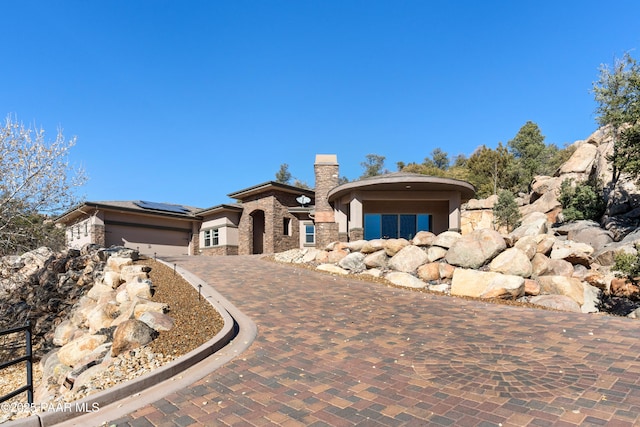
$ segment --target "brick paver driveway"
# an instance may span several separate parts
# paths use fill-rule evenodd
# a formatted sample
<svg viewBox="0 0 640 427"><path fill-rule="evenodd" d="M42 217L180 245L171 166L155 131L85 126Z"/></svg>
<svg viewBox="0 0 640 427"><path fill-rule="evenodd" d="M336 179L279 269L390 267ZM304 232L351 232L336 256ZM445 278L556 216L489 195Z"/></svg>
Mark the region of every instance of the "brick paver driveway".
<svg viewBox="0 0 640 427"><path fill-rule="evenodd" d="M431 295L358 280L335 277L300 268L276 264L253 257L185 257L172 260L208 282L258 324L258 337L245 353L198 382L113 423L132 426L215 425L253 426L274 425L385 425L390 426L413 425L500 426L591 425L631 426L640 424L640 321L597 315L570 314L497 305Z"/></svg>

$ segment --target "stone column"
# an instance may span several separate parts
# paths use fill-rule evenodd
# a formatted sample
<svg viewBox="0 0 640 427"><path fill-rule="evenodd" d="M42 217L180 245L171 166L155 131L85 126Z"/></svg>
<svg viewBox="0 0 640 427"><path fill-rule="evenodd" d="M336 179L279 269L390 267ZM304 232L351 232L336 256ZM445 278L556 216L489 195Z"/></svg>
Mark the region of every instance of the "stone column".
<svg viewBox="0 0 640 427"><path fill-rule="evenodd" d="M325 247L330 243L339 240L339 234L338 225L335 221L334 209L329 203L328 198L328 194L330 190L337 186L339 181L337 155L327 155L317 154L314 165L315 177L315 212L314 217L316 236L316 247L321 249Z"/></svg>
<svg viewBox="0 0 640 427"><path fill-rule="evenodd" d="M461 201L460 192L455 191L450 195L449 202L449 230L454 231L461 232L461 216L460 211Z"/></svg>

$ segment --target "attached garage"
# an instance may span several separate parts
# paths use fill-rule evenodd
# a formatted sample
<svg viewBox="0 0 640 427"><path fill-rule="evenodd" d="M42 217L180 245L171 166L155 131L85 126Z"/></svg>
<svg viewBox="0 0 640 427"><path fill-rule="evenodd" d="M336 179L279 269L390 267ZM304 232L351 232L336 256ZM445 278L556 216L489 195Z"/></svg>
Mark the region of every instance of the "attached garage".
<svg viewBox="0 0 640 427"><path fill-rule="evenodd" d="M122 246L136 249L142 254L149 256L170 256L195 254L197 249L193 236L198 234L201 218L194 214L199 209L178 205L137 201L124 201L122 202L87 202L63 215L57 220L67 226L67 242L69 247L78 249L87 243L95 243L106 246Z"/></svg>

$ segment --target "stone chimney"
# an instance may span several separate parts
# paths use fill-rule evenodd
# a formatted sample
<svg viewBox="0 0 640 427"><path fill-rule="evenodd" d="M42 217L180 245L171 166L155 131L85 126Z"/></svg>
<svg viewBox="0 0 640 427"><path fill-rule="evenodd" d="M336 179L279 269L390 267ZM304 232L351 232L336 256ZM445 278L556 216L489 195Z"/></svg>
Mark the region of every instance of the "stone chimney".
<svg viewBox="0 0 640 427"><path fill-rule="evenodd" d="M321 249L325 247L330 243L338 240L338 225L335 221L334 211L328 201L328 195L329 191L338 185L339 181L337 156L334 154L317 154L314 165L315 177L315 217L314 215L316 238L316 247Z"/></svg>

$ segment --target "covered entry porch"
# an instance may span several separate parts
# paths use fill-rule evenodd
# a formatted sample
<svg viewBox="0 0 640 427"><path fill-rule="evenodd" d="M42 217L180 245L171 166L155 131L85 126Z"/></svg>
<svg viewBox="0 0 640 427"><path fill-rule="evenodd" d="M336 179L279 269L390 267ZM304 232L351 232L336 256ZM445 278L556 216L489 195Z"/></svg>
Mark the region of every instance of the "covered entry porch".
<svg viewBox="0 0 640 427"><path fill-rule="evenodd" d="M436 234L449 230L460 231L460 205L474 196L475 188L467 182L452 179L405 173L394 173L361 180L340 185L329 192L329 200L333 207L341 238L351 240L400 237L410 239L419 231L430 231Z"/></svg>

